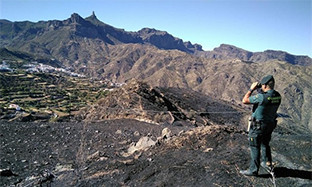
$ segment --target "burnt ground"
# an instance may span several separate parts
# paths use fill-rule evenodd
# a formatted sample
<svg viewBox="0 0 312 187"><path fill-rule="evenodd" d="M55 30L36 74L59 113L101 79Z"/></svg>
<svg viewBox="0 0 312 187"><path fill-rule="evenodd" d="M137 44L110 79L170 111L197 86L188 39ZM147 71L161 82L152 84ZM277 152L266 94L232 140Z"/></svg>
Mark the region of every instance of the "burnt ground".
<svg viewBox="0 0 312 187"><path fill-rule="evenodd" d="M0 186L118 186L273 186L270 175L261 169L259 177L246 177L239 174L239 170L248 168L249 154L247 143L247 134L238 127L229 125L215 125L196 128L184 125L183 123L166 126L150 124L127 119L128 120L114 120L97 123L77 123L73 122L53 123L37 123L33 122L25 123L0 121L0 167L1 171ZM288 133L274 133L272 141L273 157L278 163L275 169L277 186L312 186L311 171L311 135L299 135ZM129 152L129 147L135 145L143 137L156 141L157 137L161 137L162 131L167 126L171 131L172 136L158 138L156 144L145 150L139 150L131 154L124 154Z"/></svg>

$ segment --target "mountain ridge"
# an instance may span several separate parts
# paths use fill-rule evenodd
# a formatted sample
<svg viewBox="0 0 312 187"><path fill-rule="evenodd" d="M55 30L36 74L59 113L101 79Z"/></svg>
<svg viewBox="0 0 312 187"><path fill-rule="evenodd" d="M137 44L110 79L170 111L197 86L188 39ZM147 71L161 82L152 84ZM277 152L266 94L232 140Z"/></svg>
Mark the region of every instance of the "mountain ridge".
<svg viewBox="0 0 312 187"><path fill-rule="evenodd" d="M90 17L82 18L78 13L73 13L70 18L62 21L55 20L47 21L40 21L36 23L27 21L21 22L13 22L6 20L0 20L0 25L2 28L0 32L2 41L0 43L1 47L13 47L17 45L17 43L25 43L20 45L24 51L32 51L29 49L23 49L27 43L32 42L36 43L40 49L44 51L48 55L54 55L50 47L40 43L37 38L49 32L58 30L62 27L68 27L64 30L70 32L68 37L74 38L77 36L100 40L108 44L114 45L131 43L144 44L149 44L155 46L160 49L171 50L178 50L201 57L217 59L226 59L235 58L246 61L255 62L263 62L269 60L275 59L288 62L292 64L304 65L304 66L312 64L312 60L309 56L293 55L283 51L267 50L263 52L252 52L227 44L222 44L211 51L204 51L201 45L197 44L193 44L189 41L185 42L181 39L175 37L165 31L161 31L149 28L143 28L136 32L128 32L123 29L119 29L104 23L97 18L94 11Z"/></svg>
<svg viewBox="0 0 312 187"><path fill-rule="evenodd" d="M211 51L200 51L196 53L197 56L206 57L204 58L225 59L231 59L236 58L244 61L251 62L265 62L269 60L276 60L285 61L291 64L296 65L308 66L312 64L311 58L307 56L299 55L293 55L288 53L284 51L270 50L266 50L263 52L251 52L237 47L232 45L225 44L221 44L220 46L215 48Z"/></svg>

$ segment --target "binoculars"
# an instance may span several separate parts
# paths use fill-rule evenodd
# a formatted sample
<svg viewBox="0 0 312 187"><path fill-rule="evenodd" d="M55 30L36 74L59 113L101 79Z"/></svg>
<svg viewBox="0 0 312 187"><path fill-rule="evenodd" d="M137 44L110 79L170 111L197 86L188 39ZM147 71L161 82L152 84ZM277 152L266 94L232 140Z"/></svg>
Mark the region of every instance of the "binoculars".
<svg viewBox="0 0 312 187"><path fill-rule="evenodd" d="M257 90L259 88L261 88L261 83L258 83L256 86Z"/></svg>

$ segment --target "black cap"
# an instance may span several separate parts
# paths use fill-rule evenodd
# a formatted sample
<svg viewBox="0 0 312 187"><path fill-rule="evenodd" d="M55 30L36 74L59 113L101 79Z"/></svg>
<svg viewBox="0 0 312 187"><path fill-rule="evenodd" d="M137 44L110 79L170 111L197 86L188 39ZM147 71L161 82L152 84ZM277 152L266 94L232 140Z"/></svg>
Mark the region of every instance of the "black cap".
<svg viewBox="0 0 312 187"><path fill-rule="evenodd" d="M261 85L265 85L269 82L273 80L274 82L274 79L272 75L268 75L264 77L263 77L261 81L260 82Z"/></svg>

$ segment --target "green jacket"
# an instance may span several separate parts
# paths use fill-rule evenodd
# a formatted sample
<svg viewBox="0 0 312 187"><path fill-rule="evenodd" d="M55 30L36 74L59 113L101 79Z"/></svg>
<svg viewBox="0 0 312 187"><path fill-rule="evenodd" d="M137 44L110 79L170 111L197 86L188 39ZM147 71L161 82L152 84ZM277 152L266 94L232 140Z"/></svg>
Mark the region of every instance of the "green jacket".
<svg viewBox="0 0 312 187"><path fill-rule="evenodd" d="M260 93L249 98L250 103L258 105L254 111L252 115L256 120L260 120L264 122L265 123L270 123L274 122L277 116L277 112L279 105L280 107L281 100L281 96L277 91L273 90L270 90L264 93Z"/></svg>

